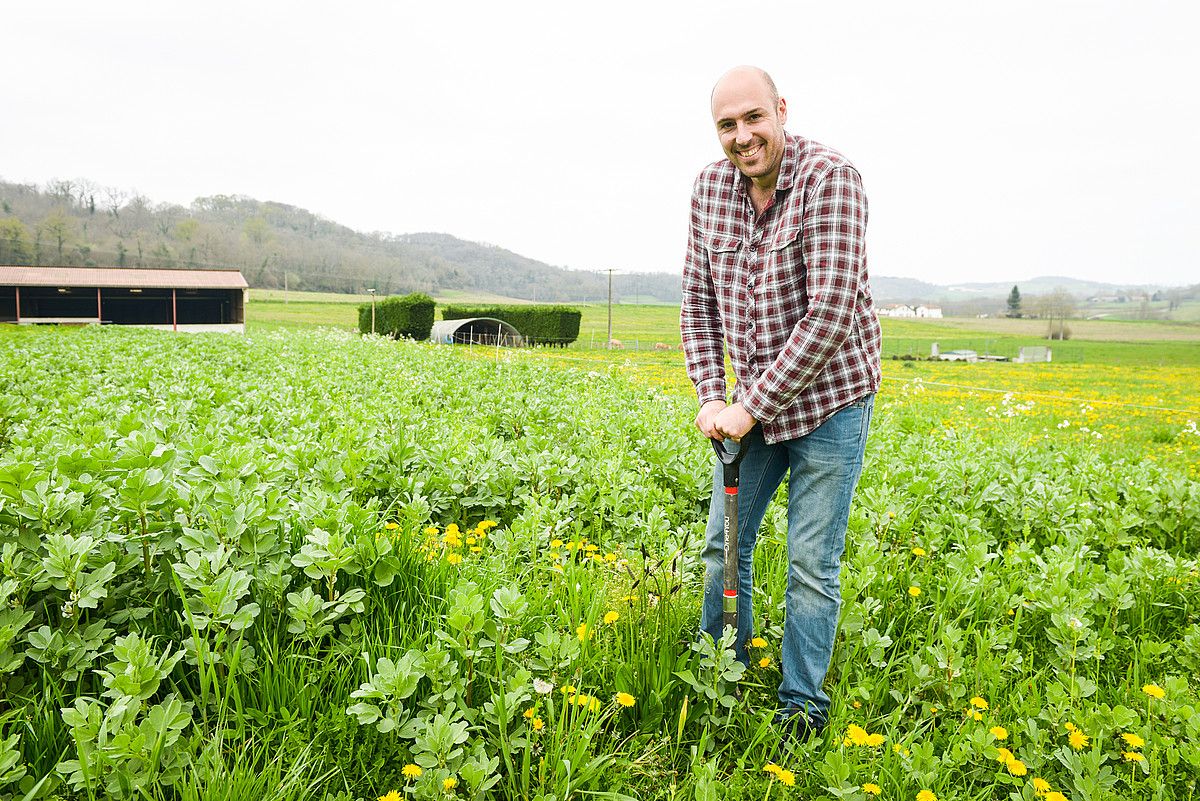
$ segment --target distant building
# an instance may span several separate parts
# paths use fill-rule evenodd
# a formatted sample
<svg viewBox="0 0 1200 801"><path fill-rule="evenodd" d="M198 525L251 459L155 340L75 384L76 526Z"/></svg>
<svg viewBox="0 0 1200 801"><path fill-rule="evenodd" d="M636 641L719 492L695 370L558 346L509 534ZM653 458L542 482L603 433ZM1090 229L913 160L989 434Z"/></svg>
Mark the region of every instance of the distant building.
<svg viewBox="0 0 1200 801"><path fill-rule="evenodd" d="M98 324L129 325L179 331L244 331L244 314L248 284L238 270L200 270L0 266L0 321L21 324Z"/></svg>
<svg viewBox="0 0 1200 801"><path fill-rule="evenodd" d="M903 304L890 304L877 310L877 316L899 318L942 318L943 314L941 307L931 307L922 305L914 306Z"/></svg>

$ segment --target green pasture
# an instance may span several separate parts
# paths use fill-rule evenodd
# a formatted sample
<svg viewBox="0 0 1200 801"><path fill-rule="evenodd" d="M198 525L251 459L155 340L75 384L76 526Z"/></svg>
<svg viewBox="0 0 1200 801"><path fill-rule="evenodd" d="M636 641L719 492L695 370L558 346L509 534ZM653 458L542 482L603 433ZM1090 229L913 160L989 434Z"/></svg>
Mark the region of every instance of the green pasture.
<svg viewBox="0 0 1200 801"><path fill-rule="evenodd" d="M1045 340L1046 321L963 318L920 320L885 318L881 321L884 335L883 357L928 357L935 341L941 350L970 349L985 354L1015 358L1023 346L1050 346L1054 362L1067 364L1200 365L1200 324L1155 321L1069 320L1070 340ZM330 299L323 295L311 300L305 293L293 293L289 303L267 293L262 300L255 292L246 310L249 325L300 327L325 325L348 328L357 327L357 303ZM621 341L623 351L654 350L656 344L679 346L679 307L667 304L615 304L612 308L613 337ZM573 304L582 310L580 336L572 349L602 348L607 340L609 308L606 304ZM478 298L443 298L442 302L479 300ZM355 296L334 296L362 301Z"/></svg>

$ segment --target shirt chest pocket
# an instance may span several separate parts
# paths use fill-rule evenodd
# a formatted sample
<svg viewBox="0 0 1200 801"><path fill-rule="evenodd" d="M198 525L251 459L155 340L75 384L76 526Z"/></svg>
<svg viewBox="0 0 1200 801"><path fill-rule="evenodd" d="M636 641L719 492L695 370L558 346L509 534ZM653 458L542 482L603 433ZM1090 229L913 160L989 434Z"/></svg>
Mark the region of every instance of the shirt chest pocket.
<svg viewBox="0 0 1200 801"><path fill-rule="evenodd" d="M770 246L766 277L767 284L782 288L789 288L803 285L805 269L802 252L802 233L799 226L785 228L777 232Z"/></svg>
<svg viewBox="0 0 1200 801"><path fill-rule="evenodd" d="M717 286L728 286L733 283L736 272L741 244L739 239L729 236L715 235L709 237L706 242L706 249L708 254L709 268L713 283Z"/></svg>

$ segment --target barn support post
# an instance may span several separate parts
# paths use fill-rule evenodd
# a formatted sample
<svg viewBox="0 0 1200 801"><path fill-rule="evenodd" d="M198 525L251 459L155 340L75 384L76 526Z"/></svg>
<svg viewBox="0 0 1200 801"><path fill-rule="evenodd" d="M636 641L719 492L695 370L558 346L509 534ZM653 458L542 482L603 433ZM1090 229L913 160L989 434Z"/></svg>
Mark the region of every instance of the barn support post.
<svg viewBox="0 0 1200 801"><path fill-rule="evenodd" d="M172 291L172 319L173 331L178 331L177 316L176 294L177 290L173 288Z"/></svg>
<svg viewBox="0 0 1200 801"><path fill-rule="evenodd" d="M102 322L102 312L101 295L101 291L98 286L96 290L97 310L97 322L100 323Z"/></svg>
<svg viewBox="0 0 1200 801"><path fill-rule="evenodd" d="M20 286L15 287L16 311L16 321L19 325L21 316L20 295Z"/></svg>

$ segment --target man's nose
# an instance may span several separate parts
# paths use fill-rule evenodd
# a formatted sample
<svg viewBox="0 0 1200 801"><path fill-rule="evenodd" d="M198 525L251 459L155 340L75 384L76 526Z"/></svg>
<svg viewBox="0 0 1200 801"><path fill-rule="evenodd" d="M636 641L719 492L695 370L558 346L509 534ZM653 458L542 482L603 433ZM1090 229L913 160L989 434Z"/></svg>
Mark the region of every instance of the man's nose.
<svg viewBox="0 0 1200 801"><path fill-rule="evenodd" d="M749 127L743 122L739 121L737 124L737 131L736 142L739 144L748 144L751 140L752 136Z"/></svg>

